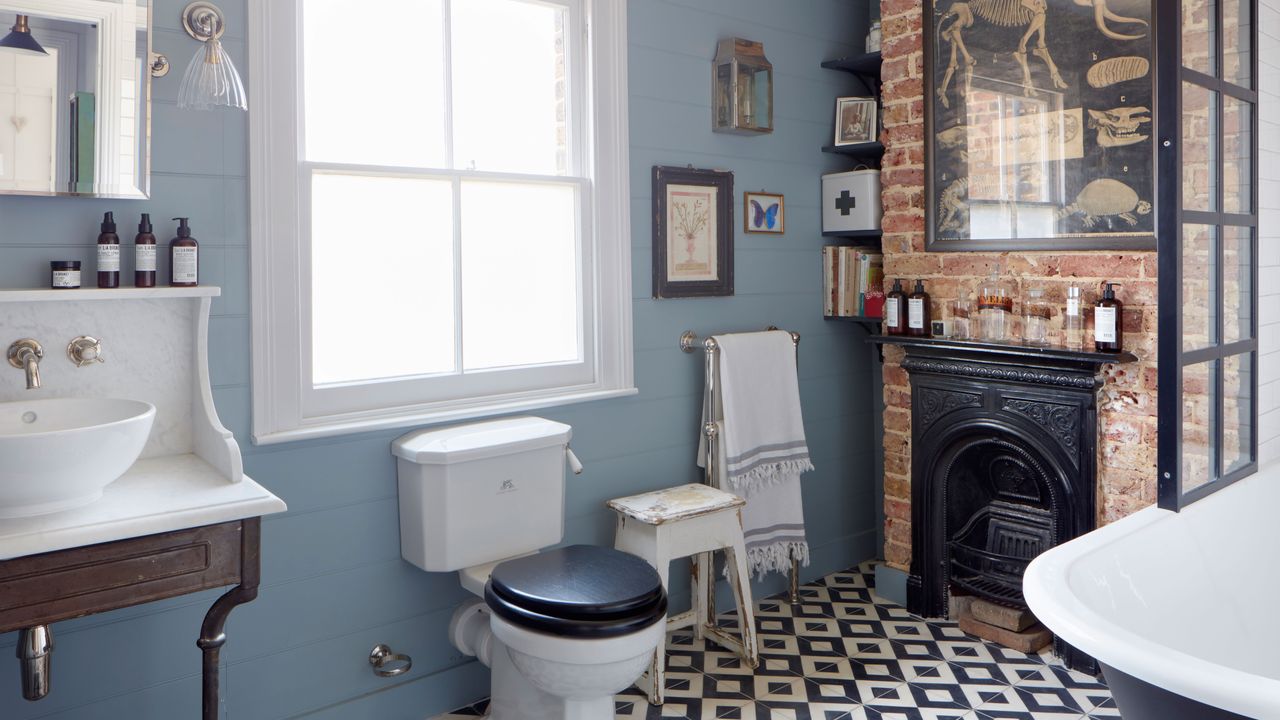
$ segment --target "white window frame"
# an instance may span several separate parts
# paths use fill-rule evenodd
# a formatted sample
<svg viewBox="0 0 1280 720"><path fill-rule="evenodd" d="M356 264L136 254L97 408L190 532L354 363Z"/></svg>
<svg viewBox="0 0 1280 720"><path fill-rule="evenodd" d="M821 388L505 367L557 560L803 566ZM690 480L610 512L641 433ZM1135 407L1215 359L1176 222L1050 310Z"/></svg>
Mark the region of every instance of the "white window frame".
<svg viewBox="0 0 1280 720"><path fill-rule="evenodd" d="M309 236L298 113L302 83L297 6L305 0L249 0L250 206L253 442L260 445L522 411L636 394L633 380L626 1L579 0L586 20L581 25L588 59L580 109L585 122L583 166L591 183L579 191L579 200L589 205L590 228L582 228L580 258L585 281L582 336L586 373L551 368L537 387L519 381L529 375L526 369L488 371L463 377L491 377L463 398L407 403L395 400L397 381L371 381L354 387L368 402L351 403L351 391L339 402L317 402L312 390L308 344L310 280L306 272ZM501 180L501 173L474 173L479 178ZM352 351L360 351L355 337Z"/></svg>

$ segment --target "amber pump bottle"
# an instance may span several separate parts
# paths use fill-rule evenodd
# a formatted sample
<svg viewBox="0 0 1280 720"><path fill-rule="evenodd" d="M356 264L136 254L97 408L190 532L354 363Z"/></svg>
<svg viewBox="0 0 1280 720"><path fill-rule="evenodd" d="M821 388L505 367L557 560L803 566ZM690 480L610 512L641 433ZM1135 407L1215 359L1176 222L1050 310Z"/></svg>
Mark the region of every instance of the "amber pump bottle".
<svg viewBox="0 0 1280 720"><path fill-rule="evenodd" d="M908 298L907 307L908 322L907 327L907 335L915 337L931 337L931 310L930 296L925 290L923 280L917 279L914 291Z"/></svg>
<svg viewBox="0 0 1280 720"><path fill-rule="evenodd" d="M177 287L194 287L198 285L199 279L199 251L198 242L191 235L188 218L172 218L180 223L176 237L170 241L170 286Z"/></svg>
<svg viewBox="0 0 1280 720"><path fill-rule="evenodd" d="M901 279L895 279L890 292L886 295L884 313L886 332L890 335L902 335L906 333L906 316L907 297L902 287Z"/></svg>
<svg viewBox="0 0 1280 720"><path fill-rule="evenodd" d="M120 271L120 245L112 212L105 212L101 227L101 232L97 240L97 287L102 288L118 288Z"/></svg>
<svg viewBox="0 0 1280 720"><path fill-rule="evenodd" d="M135 286L139 288L152 288L156 285L157 249L157 244L149 214L143 213L141 217L135 241Z"/></svg>
<svg viewBox="0 0 1280 720"><path fill-rule="evenodd" d="M1115 297L1114 287L1117 283L1106 282L1102 298L1098 301L1094 311L1095 327L1094 331L1096 351L1102 353L1122 353L1123 341L1123 333L1122 322L1123 303Z"/></svg>

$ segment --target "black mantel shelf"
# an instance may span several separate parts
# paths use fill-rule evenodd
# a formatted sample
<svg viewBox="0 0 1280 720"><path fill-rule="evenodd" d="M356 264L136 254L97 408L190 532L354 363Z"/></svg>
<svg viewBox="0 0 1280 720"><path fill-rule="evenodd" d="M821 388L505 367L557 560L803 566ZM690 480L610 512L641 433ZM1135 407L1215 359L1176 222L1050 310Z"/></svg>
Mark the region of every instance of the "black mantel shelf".
<svg viewBox="0 0 1280 720"><path fill-rule="evenodd" d="M1017 343L998 343L903 336L878 335L868 338L869 343L904 346L909 353L913 350L923 351L923 354L958 354L976 358L1015 360L1019 359L1050 363L1055 362L1077 364L1086 363L1096 365L1136 362L1138 358L1130 352L1114 353L1103 353L1094 351L1074 350L1059 346L1034 346Z"/></svg>

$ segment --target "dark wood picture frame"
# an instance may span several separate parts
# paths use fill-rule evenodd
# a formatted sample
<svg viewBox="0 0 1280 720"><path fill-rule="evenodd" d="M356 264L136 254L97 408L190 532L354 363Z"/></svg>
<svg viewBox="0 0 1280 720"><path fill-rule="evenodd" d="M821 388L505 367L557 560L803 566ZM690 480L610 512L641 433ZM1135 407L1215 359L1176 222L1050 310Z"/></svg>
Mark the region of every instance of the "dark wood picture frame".
<svg viewBox="0 0 1280 720"><path fill-rule="evenodd" d="M653 226L652 249L652 294L654 299L729 296L734 294L734 219L733 172L669 166L654 166L652 173L652 216ZM688 238L687 280L671 276L669 260L675 259L673 229ZM700 265L694 257L700 238L708 251L714 250L714 261L708 254ZM669 207L670 191L680 194L681 208ZM705 194L708 188L714 194Z"/></svg>
<svg viewBox="0 0 1280 720"><path fill-rule="evenodd" d="M1102 196L1104 206L1118 202L1113 174L1097 174L1092 164L1058 188L1056 202L1033 202L1071 216L1072 228L1051 237L983 238L961 237L940 231L939 214L945 192L952 190L951 205L972 207L967 183L958 192L948 183L961 179L956 172L947 176L946 161L956 150L939 149L940 134L966 124L958 116L941 123L939 83L952 59L952 32L963 32L964 52L956 52L957 65L945 90L949 103L956 98L970 71L985 82L1025 88L1017 61L1019 37L1028 27L1000 27L979 16L971 28L957 27L964 20L949 16L950 0L925 0L922 7L925 87L925 166L926 250L933 252L1059 250L1154 250L1156 246L1155 223L1160 199L1155 192L1156 125L1159 110L1155 92L1154 8L1136 22L1124 17L1103 18L1113 30L1141 35L1140 41L1107 39L1097 30L1098 17L1091 8L1060 1L1047 3L1048 23L1042 31L1066 85L1059 91L1043 57L1035 53L1039 35L1028 35L1026 56L1033 87L1024 94L1029 98L1076 92L1076 102L1062 105L1063 112L1079 111L1078 133L1088 148L1099 132L1089 111L1145 107L1151 116L1141 127L1142 143L1110 150L1104 161L1137 180L1129 183L1137 193L1135 208L1126 215L1141 220L1140 233L1131 231L1126 219L1116 223L1120 213L1098 219L1098 227L1081 228L1088 216L1078 206L1094 204ZM1149 72L1120 78L1109 77L1102 89L1087 82L1088 70L1102 61L1136 60L1143 58L1148 62ZM1065 157L1043 163L1065 168L1067 162L1095 162L1097 158L1075 159ZM1095 180L1112 180L1107 184L1085 192L1085 185ZM994 52L981 44L992 41L1008 52ZM1016 194L998 202L1011 203ZM1063 128L1071 118L1062 116ZM970 66L965 55L974 57Z"/></svg>

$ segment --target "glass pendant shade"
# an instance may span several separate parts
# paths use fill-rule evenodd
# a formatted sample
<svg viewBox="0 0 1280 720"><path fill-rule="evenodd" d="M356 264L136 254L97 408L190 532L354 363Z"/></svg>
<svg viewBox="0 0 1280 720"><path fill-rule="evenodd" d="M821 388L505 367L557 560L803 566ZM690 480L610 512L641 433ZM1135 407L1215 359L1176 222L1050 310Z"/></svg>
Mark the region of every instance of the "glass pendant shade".
<svg viewBox="0 0 1280 720"><path fill-rule="evenodd" d="M218 107L227 107L247 111L247 98L243 84L231 58L216 37L210 37L196 52L186 70L178 92L178 107L182 109L209 110Z"/></svg>
<svg viewBox="0 0 1280 720"><path fill-rule="evenodd" d="M36 55L48 55L47 51L34 39L28 27L28 15L17 15L15 23L11 28L11 32L0 41L0 49Z"/></svg>

